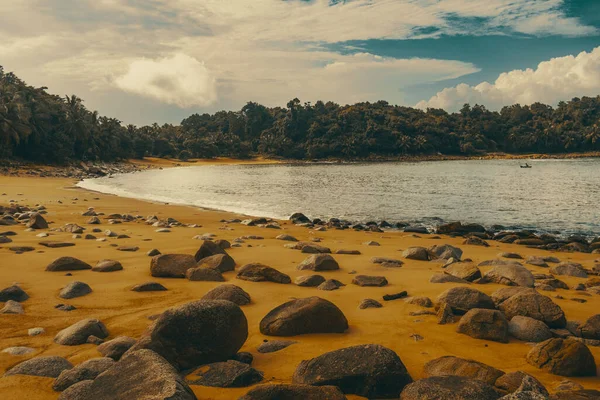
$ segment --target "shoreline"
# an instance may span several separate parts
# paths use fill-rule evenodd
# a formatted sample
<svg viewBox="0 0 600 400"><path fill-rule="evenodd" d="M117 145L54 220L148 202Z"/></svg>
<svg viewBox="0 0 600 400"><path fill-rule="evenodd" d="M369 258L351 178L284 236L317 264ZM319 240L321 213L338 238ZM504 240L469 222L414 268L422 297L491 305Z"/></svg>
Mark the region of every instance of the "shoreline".
<svg viewBox="0 0 600 400"><path fill-rule="evenodd" d="M209 233L232 243L243 237L240 247L226 249L237 264L235 272L224 273L225 283L238 285L251 295L252 303L241 307L248 321L248 338L241 349L254 355L252 366L265 374L264 383L289 383L299 362L345 347L371 343L383 345L395 351L415 380L424 377L423 367L430 360L449 355L476 360L506 372L523 371L536 377L551 391L564 379L528 364L524 358L531 348L527 343L512 338L506 343L477 339L458 333L456 322L439 326L435 315L417 314L422 311L433 310L400 300L384 302L382 296L407 290L409 296L425 296L434 301L444 290L466 285L489 295L508 286L492 283L431 283L431 275L445 271L437 262L404 259L403 251L414 246L452 245L464 251L463 260L471 259L473 265L496 258L499 252L517 252L524 257L553 255L564 261L577 262L590 271L599 255L541 250L515 244L490 241L488 247L464 243L465 238L445 235L416 235L412 233L391 231L380 232L300 226L288 221L278 221L279 229L222 222L239 216L231 213L199 210L190 206L168 205L91 192L73 187L74 178L0 177L0 206L10 206L9 199L22 206L45 205L50 228L28 232L23 224L0 227L0 231L15 231L11 244L0 244L0 290L16 282L31 296L23 305L26 314L0 316L8 323L0 324L0 350L16 346L31 347L35 352L25 356L15 356L0 352L0 373L27 359L38 356L62 356L75 365L100 356L94 344L62 346L52 340L59 331L86 318L96 318L104 322L109 332L108 340L122 335L138 339L152 322L149 318L170 308L197 300L222 283L151 277L147 251L156 248L165 254L194 254L203 242L193 237ZM343 334L312 334L289 337L296 343L276 353L260 353L255 349L265 341L281 339L262 334L259 329L260 320L274 308L294 298L303 298L311 296L327 299L340 308L349 321L350 328ZM302 241L316 241L333 250L359 250L359 255L331 254L340 264L340 270L317 272L347 285L337 290L327 291L297 285L245 281L235 277L240 267L250 263L263 263L289 276L292 280L312 272L298 270L296 266L310 255L285 247L286 242L275 238L279 234L291 235ZM556 276L570 288L540 293L548 296L563 309L570 321L585 321L600 308L600 295L569 289L587 280L569 276ZM27 398L33 400L55 400L59 394L52 389L53 379L19 375L0 378L0 395L4 398ZM46 265L61 256L75 257L93 265L103 259L119 260L125 269L114 272L73 271L71 276L45 270ZM252 388L221 388L191 385L198 398L221 400L239 398ZM86 296L65 300L58 297L60 289L75 280L89 284L93 291ZM389 285L383 287L362 287L351 283L355 275L386 276ZM72 233L56 230L72 222L82 227L103 241L74 238ZM151 280L163 284L168 290L163 292L139 293L130 290L132 286ZM153 214L163 221L172 218L182 223L161 233L159 228L145 222ZM390 268L371 262L373 256L404 260L402 268ZM384 305L379 309L359 309L358 304L365 298L379 299ZM100 225L88 225L89 217L81 215L91 207L102 213ZM570 378L588 389L600 389L598 378ZM71 248L47 248L39 244L44 240L74 243ZM144 217L112 224L109 216L116 213ZM535 274L548 274L548 268L520 262ZM9 246L31 246L35 251L18 254L9 250ZM57 303L69 303L77 308L66 313L54 308ZM27 328L42 327L47 333L28 337ZM596 359L600 361L600 347L588 346ZM106 230L128 236L121 239L105 235ZM122 247L140 247L136 252L118 251ZM50 234L47 239L36 237L41 231ZM482 274L492 267L480 266ZM571 298L584 299L586 303L575 302ZM362 397L350 395L349 400L358 400ZM374 240L379 246L367 245Z"/></svg>

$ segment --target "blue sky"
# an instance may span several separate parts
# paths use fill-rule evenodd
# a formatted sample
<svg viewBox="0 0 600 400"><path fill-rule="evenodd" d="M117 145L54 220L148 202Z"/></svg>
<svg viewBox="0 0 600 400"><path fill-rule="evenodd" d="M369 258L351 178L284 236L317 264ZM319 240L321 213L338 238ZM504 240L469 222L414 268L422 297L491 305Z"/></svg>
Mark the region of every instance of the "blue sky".
<svg viewBox="0 0 600 400"><path fill-rule="evenodd" d="M0 18L0 64L35 86L46 86L56 94L79 94L90 108L133 124L177 122L192 113L241 108L249 100L272 106L284 104L295 96L304 101L331 100L342 104L383 99L401 105L444 108L455 112L464 102L481 103L494 110L513 103L529 104L536 101L552 104L578 96L600 94L600 0L252 0L23 0L3 3Z"/></svg>

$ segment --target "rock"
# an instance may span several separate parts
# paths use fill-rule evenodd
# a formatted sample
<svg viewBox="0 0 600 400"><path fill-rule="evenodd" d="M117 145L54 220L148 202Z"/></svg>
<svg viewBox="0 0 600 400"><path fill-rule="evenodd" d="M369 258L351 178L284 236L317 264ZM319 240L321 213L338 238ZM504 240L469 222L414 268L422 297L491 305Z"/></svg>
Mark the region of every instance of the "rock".
<svg viewBox="0 0 600 400"><path fill-rule="evenodd" d="M383 257L373 257L372 259L371 257L371 262L375 264L379 264L385 267L401 267L404 263L403 261L396 259L389 258Z"/></svg>
<svg viewBox="0 0 600 400"><path fill-rule="evenodd" d="M386 301L390 301L405 298L409 295L408 294L406 291L401 291L403 292L400 292L392 294L387 294L383 296L383 300Z"/></svg>
<svg viewBox="0 0 600 400"><path fill-rule="evenodd" d="M67 312L72 311L76 309L74 306L66 304L58 304L54 306L55 309L59 309L58 310Z"/></svg>
<svg viewBox="0 0 600 400"><path fill-rule="evenodd" d="M575 390L573 391L567 391L557 392L551 396L550 400L596 400L600 399L600 391L596 390Z"/></svg>
<svg viewBox="0 0 600 400"><path fill-rule="evenodd" d="M252 354L248 352L238 352L232 359L236 361L237 361L250 365L252 364L254 358Z"/></svg>
<svg viewBox="0 0 600 400"><path fill-rule="evenodd" d="M129 252L135 252L139 250L139 247L137 246L120 246L116 248L118 251Z"/></svg>
<svg viewBox="0 0 600 400"><path fill-rule="evenodd" d="M365 287L365 286L378 287L382 287L387 285L388 283L387 279L383 276L376 276L358 275L353 278L352 283L358 286Z"/></svg>
<svg viewBox="0 0 600 400"><path fill-rule="evenodd" d="M405 250L402 254L404 258L413 260L428 261L429 259L429 254L426 248L422 247L409 247L409 248Z"/></svg>
<svg viewBox="0 0 600 400"><path fill-rule="evenodd" d="M28 336L34 337L32 336L38 336L42 334L46 333L45 329L41 327L35 327L37 328L32 328L28 329Z"/></svg>
<svg viewBox="0 0 600 400"><path fill-rule="evenodd" d="M65 370L71 369L73 365L63 357L53 356L39 356L20 363L8 370L3 376L24 375L44 377L56 378Z"/></svg>
<svg viewBox="0 0 600 400"><path fill-rule="evenodd" d="M87 222L87 224L96 225L102 224L99 218L95 216L92 216Z"/></svg>
<svg viewBox="0 0 600 400"><path fill-rule="evenodd" d="M17 347L12 347L6 348L1 351L1 353L8 354L14 356L22 356L30 354L35 352L35 349L29 347L21 346L15 346Z"/></svg>
<svg viewBox="0 0 600 400"><path fill-rule="evenodd" d="M256 282L268 281L283 284L291 283L291 278L287 275L282 273L275 269L260 263L250 263L252 264L247 264L240 268L236 277L236 278L249 281Z"/></svg>
<svg viewBox="0 0 600 400"><path fill-rule="evenodd" d="M494 303L490 297L484 293L468 287L455 287L447 290L438 296L437 301L439 303L447 303L452 308L452 312L457 315L463 315L468 311L475 308L490 309L495 309Z"/></svg>
<svg viewBox="0 0 600 400"><path fill-rule="evenodd" d="M46 267L46 271L58 272L69 271L83 270L92 269L92 266L80 260L73 257L60 257L52 262Z"/></svg>
<svg viewBox="0 0 600 400"><path fill-rule="evenodd" d="M502 376L504 372L482 363L472 360L451 356L444 356L427 362L424 367L424 377L443 376L449 376L447 375L458 376L479 380L485 382L490 385L494 385L497 379Z"/></svg>
<svg viewBox="0 0 600 400"><path fill-rule="evenodd" d="M136 343L136 339L130 337L124 336L120 336L113 339L105 342L101 344L97 347L97 351L104 357L107 357L117 361Z"/></svg>
<svg viewBox="0 0 600 400"><path fill-rule="evenodd" d="M131 290L137 292L146 292L163 291L167 291L167 288L162 285L162 284L155 282L148 282L140 284L134 286Z"/></svg>
<svg viewBox="0 0 600 400"><path fill-rule="evenodd" d="M297 270L309 270L317 272L320 271L325 271L338 270L339 266L337 262L331 255L327 254L315 254L310 256L299 264L297 266Z"/></svg>
<svg viewBox="0 0 600 400"><path fill-rule="evenodd" d="M314 274L316 275L314 275L300 276L296 278L294 283L299 286L304 287L316 287L323 283L326 279L323 276Z"/></svg>
<svg viewBox="0 0 600 400"><path fill-rule="evenodd" d="M198 263L197 266L201 268L211 268L223 273L235 270L235 262L233 258L227 254L218 254L201 259Z"/></svg>
<svg viewBox="0 0 600 400"><path fill-rule="evenodd" d="M0 244L12 243L14 241L8 237L4 236L0 236Z"/></svg>
<svg viewBox="0 0 600 400"><path fill-rule="evenodd" d="M576 277L583 278L587 278L588 276L587 272L583 268L580 264L573 263L567 262L563 262L550 268L550 272L555 275L563 275Z"/></svg>
<svg viewBox="0 0 600 400"><path fill-rule="evenodd" d="M334 252L335 254L346 255L361 255L362 253L358 250L351 250L343 249L339 249Z"/></svg>
<svg viewBox="0 0 600 400"><path fill-rule="evenodd" d="M461 318L456 330L459 333L465 334L474 338L494 341L504 343L508 343L508 322L502 313L496 310L482 309L471 309Z"/></svg>
<svg viewBox="0 0 600 400"><path fill-rule="evenodd" d="M12 246L14 247L9 247L9 250L14 252L18 254L21 254L27 252L31 252L35 250L35 248L30 246Z"/></svg>
<svg viewBox="0 0 600 400"><path fill-rule="evenodd" d="M523 258L520 254L516 253L508 252L502 252L498 254L498 257L504 258L515 259L523 259Z"/></svg>
<svg viewBox="0 0 600 400"><path fill-rule="evenodd" d="M97 272L113 272L123 270L123 266L122 265L119 261L111 260L102 260L97 263L95 267L92 268L92 271Z"/></svg>
<svg viewBox="0 0 600 400"><path fill-rule="evenodd" d="M277 236L276 235L276 239L285 241L298 242L298 239L297 239L293 236L285 234L281 234Z"/></svg>
<svg viewBox="0 0 600 400"><path fill-rule="evenodd" d="M282 384L272 384L270 385L261 385L254 388L245 395L239 398L239 400L346 400L346 398L340 389L334 386L318 386L304 385Z"/></svg>
<svg viewBox="0 0 600 400"><path fill-rule="evenodd" d="M439 259L448 260L452 258L456 260L460 260L464 252L459 248L446 244L444 245L435 245L427 249L430 255L430 259Z"/></svg>
<svg viewBox="0 0 600 400"><path fill-rule="evenodd" d="M218 270L210 268L199 267L197 268L191 268L186 271L186 278L191 281L203 281L224 282L225 280L222 274Z"/></svg>
<svg viewBox="0 0 600 400"><path fill-rule="evenodd" d="M407 384L411 383L412 379L402 361L394 351L380 345L369 344L344 348L323 354L310 360L305 360L301 362L294 373L292 380L294 384L329 385L337 386L345 393L371 398L397 398Z"/></svg>
<svg viewBox="0 0 600 400"><path fill-rule="evenodd" d="M288 347L293 344L297 343L296 341L284 340L274 340L270 341L266 341L262 343L257 348L258 353L273 353Z"/></svg>
<svg viewBox="0 0 600 400"><path fill-rule="evenodd" d="M542 342L553 337L552 333L546 324L543 322L529 317L517 315L511 319L508 326L509 334L517 339L527 342L536 342L534 343Z"/></svg>
<svg viewBox="0 0 600 400"><path fill-rule="evenodd" d="M202 366L192 373L188 379L188 382L193 385L228 388L237 387L244 387L249 386L263 380L263 374L250 366L250 365L233 360L227 361L214 363Z"/></svg>
<svg viewBox="0 0 600 400"><path fill-rule="evenodd" d="M170 309L161 314L155 322L147 330L125 356L134 351L142 349L151 349L163 357L180 371L204 364L227 360L234 356L244 343L248 335L248 326L246 318L239 306L229 301L221 300L200 300Z"/></svg>
<svg viewBox="0 0 600 400"><path fill-rule="evenodd" d="M182 278L184 278L188 269L196 267L196 261L193 256L184 254L162 254L152 258L151 261L150 272L153 277Z"/></svg>
<svg viewBox="0 0 600 400"><path fill-rule="evenodd" d="M138 350L124 357L112 367L92 381L83 381L85 386L79 390L77 397L71 397L70 400L85 400L89 399L100 400L131 400L135 399L178 400L196 400L196 397L185 381L179 375L175 369L163 358L151 350ZM73 388L81 383L71 386Z"/></svg>
<svg viewBox="0 0 600 400"><path fill-rule="evenodd" d="M556 289L563 289L568 290L569 288L567 284L557 279L542 279L535 283L538 284L550 286Z"/></svg>
<svg viewBox="0 0 600 400"><path fill-rule="evenodd" d="M151 249L147 253L146 252L147 256L153 257L162 254L158 249Z"/></svg>
<svg viewBox="0 0 600 400"><path fill-rule="evenodd" d="M495 386L499 389L505 392L512 393L525 391L532 392L546 396L545 399L550 395L541 382L534 377L521 371L517 371L515 372L509 372L497 379Z"/></svg>
<svg viewBox="0 0 600 400"><path fill-rule="evenodd" d="M442 325L455 322L455 317L451 307L446 303L442 303L439 308L437 314L438 324Z"/></svg>
<svg viewBox="0 0 600 400"><path fill-rule="evenodd" d="M537 293L535 289L515 286L515 287L502 288L494 292L491 296L493 300L497 307L509 298L514 296L518 294L535 294Z"/></svg>
<svg viewBox="0 0 600 400"><path fill-rule="evenodd" d="M300 249L302 253L313 254L329 254L332 252L329 248L311 243L302 242L298 242L295 247L296 249Z"/></svg>
<svg viewBox="0 0 600 400"><path fill-rule="evenodd" d="M0 311L0 314L24 314L24 310L22 305L18 302L12 300L8 300Z"/></svg>
<svg viewBox="0 0 600 400"><path fill-rule="evenodd" d="M433 307L433 303L429 297L421 296L417 296L415 297L411 297L405 300L408 304L418 305L419 306L427 308Z"/></svg>
<svg viewBox="0 0 600 400"><path fill-rule="evenodd" d="M27 293L17 285L13 285L8 287L1 290L0 293L0 302L6 302L11 300L18 302L23 302L30 298Z"/></svg>
<svg viewBox="0 0 600 400"><path fill-rule="evenodd" d="M348 323L345 316L339 308L329 301L316 297L292 300L275 308L266 315L260 322L260 332L265 335L274 336L293 336L312 333L344 333L348 328Z"/></svg>
<svg viewBox="0 0 600 400"><path fill-rule="evenodd" d="M497 400L500 396L492 386L482 381L459 376L434 376L425 379L421 379L407 386L401 394L400 400L423 400L428 399L451 400Z"/></svg>
<svg viewBox="0 0 600 400"><path fill-rule="evenodd" d="M205 240L199 249L196 253L194 257L197 262L207 257L213 256L219 254L227 254L225 250L215 243L209 240Z"/></svg>
<svg viewBox="0 0 600 400"><path fill-rule="evenodd" d="M562 380L559 384L554 387L554 388L556 392L563 391L568 391L583 390L584 388L581 384L574 382L570 380Z"/></svg>
<svg viewBox="0 0 600 400"><path fill-rule="evenodd" d="M84 319L60 331L55 337L54 342L61 345L74 346L86 343L89 336L94 336L103 339L109 336L108 331L103 323L97 319Z"/></svg>
<svg viewBox="0 0 600 400"><path fill-rule="evenodd" d="M376 308L381 308L383 307L381 303L373 299L363 299L360 303L359 305L359 309Z"/></svg>
<svg viewBox="0 0 600 400"><path fill-rule="evenodd" d="M548 265L543 257L533 256L531 256L527 258L526 263L532 265L546 268L550 266Z"/></svg>
<svg viewBox="0 0 600 400"><path fill-rule="evenodd" d="M444 273L448 274L460 279L472 282L482 277L481 271L474 264L465 262L457 262L450 265L444 269Z"/></svg>
<svg viewBox="0 0 600 400"><path fill-rule="evenodd" d="M74 368L62 371L55 381L52 387L56 391L64 391L69 387L81 381L90 380L94 380L96 377L110 368L116 363L112 358L102 357L104 358L97 358L88 360L74 367Z"/></svg>
<svg viewBox="0 0 600 400"><path fill-rule="evenodd" d="M577 341L570 339L553 338L538 344L527 354L526 359L530 364L553 374L567 377L574 376L596 376L596 367L594 357L586 345Z"/></svg>
<svg viewBox="0 0 600 400"><path fill-rule="evenodd" d="M74 243L55 241L42 241L37 244L49 248L62 248L75 246L75 244Z"/></svg>
<svg viewBox="0 0 600 400"><path fill-rule="evenodd" d="M499 306L500 310L504 312L507 319L511 320L514 317L519 315L529 317L543 322L551 328L563 328L567 325L565 315L561 308L552 301L549 297L541 295L537 293L530 293L528 294L518 294L509 298Z"/></svg>
<svg viewBox="0 0 600 400"><path fill-rule="evenodd" d="M216 287L212 289L203 296L201 300L225 300L230 301L240 306L250 304L251 300L250 295L238 286L231 284L224 284Z"/></svg>
<svg viewBox="0 0 600 400"><path fill-rule="evenodd" d="M579 326L576 330L577 336L587 339L600 340L600 314L596 314L588 319L585 323Z"/></svg>
<svg viewBox="0 0 600 400"><path fill-rule="evenodd" d="M496 266L486 273L483 278L483 281L488 282L492 282L512 286L534 287L535 280L532 273L524 267L518 264L510 264L506 265L500 265Z"/></svg>
<svg viewBox="0 0 600 400"><path fill-rule="evenodd" d="M83 282L75 281L70 283L66 286L60 291L59 296L64 299L70 299L84 296L92 292L91 287Z"/></svg>
<svg viewBox="0 0 600 400"><path fill-rule="evenodd" d="M334 279L329 279L324 281L324 282L317 286L317 289L326 291L330 291L340 289L338 288L342 287L346 285L344 284L338 280Z"/></svg>
<svg viewBox="0 0 600 400"><path fill-rule="evenodd" d="M467 245L473 245L478 246L489 247L489 243L483 239L475 236L471 236L466 239L462 244Z"/></svg>
<svg viewBox="0 0 600 400"><path fill-rule="evenodd" d="M48 228L48 224L41 214L37 213L34 213L30 216L29 220L26 225L27 228L36 229L46 229Z"/></svg>
<svg viewBox="0 0 600 400"><path fill-rule="evenodd" d="M430 283L454 283L469 284L469 282L460 278L444 273L434 273L430 279Z"/></svg>

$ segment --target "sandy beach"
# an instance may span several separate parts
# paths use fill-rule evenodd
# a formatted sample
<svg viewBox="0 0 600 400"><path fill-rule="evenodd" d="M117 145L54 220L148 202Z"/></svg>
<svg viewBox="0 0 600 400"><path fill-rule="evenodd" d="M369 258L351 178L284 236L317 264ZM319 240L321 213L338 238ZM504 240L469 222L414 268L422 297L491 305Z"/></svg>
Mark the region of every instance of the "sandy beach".
<svg viewBox="0 0 600 400"><path fill-rule="evenodd" d="M499 252L516 252L524 257L554 255L562 261L573 261L591 269L598 254L556 253L490 241L490 248L463 244L464 238L421 236L398 232L377 233L334 230L319 231L297 226L288 221L279 221L282 230L223 223L219 221L246 217L227 213L128 199L85 191L76 187L73 179L0 176L0 205L8 206L11 200L22 206L45 205L50 228L28 233L23 225L0 226L0 231L16 231L12 243L0 245L0 289L18 283L31 297L23 303L25 313L21 315L0 315L0 350L14 346L28 346L36 351L24 357L0 353L0 373L29 358L44 355L62 355L75 365L100 355L93 344L62 346L53 342L54 336L61 330L85 318L99 318L111 332L108 340L122 335L138 338L152 322L147 318L171 307L197 300L220 282L195 282L184 279L153 278L150 274L150 257L145 253L154 248L166 253L194 254L202 243L193 236L211 233L218 239L232 240L247 235L260 235L263 240L245 240L241 247L227 250L239 267L252 262L259 262L273 267L294 279L310 271L298 271L295 266L310 255L284 247L285 242L274 238L284 232L303 241L320 238L320 245L338 249L359 250L361 255L333 255L340 265L340 270L320 272L324 277L337 279L348 286L334 291L265 282L252 282L236 279L236 272L224 273L226 281L241 287L251 295L252 303L242 307L249 324L249 336L241 350L253 353L253 367L264 373L264 383L290 383L293 372L300 362L330 351L358 344L380 344L393 350L399 355L413 379L423 378L423 364L438 357L452 355L482 362L507 372L520 370L535 376L551 391L564 378L542 371L524 360L532 345L511 338L507 344L473 338L456 332L456 324L439 325L435 315L412 316L408 313L424 309L400 299L384 302L381 296L406 290L410 296L426 296L435 301L439 294L457 283L429 283L432 273L441 271L441 264L425 261L406 260L402 268L387 268L370 261L372 257L401 258L402 251L409 247L448 244L459 247L464 251L463 258L471 258L475 264L496 258ZM311 334L292 337L297 343L275 353L261 354L255 350L264 340L279 339L265 336L259 332L259 322L270 310L291 299L318 296L332 302L342 310L349 322L350 329L344 334ZM53 379L18 375L0 378L0 399L56 399L59 394L52 389ZM568 320L585 321L600 310L600 295L584 296L573 290L558 289L554 292L543 292L564 310ZM106 273L75 271L69 277L63 272L45 272L46 265L61 256L74 256L94 266L101 259L119 260L125 268L121 271ZM157 228L140 221L109 225L106 216L113 213L173 218L184 224L198 224L202 227L174 227L167 233L158 233ZM81 224L89 234L94 227L130 236L124 239L110 238L103 242L73 238L71 233L51 231L70 223ZM198 399L234 399L246 393L250 388L218 388L192 385ZM58 297L60 288L75 280L89 284L93 290L92 294L66 301ZM358 274L385 276L390 283L384 287L361 287L351 284L353 270ZM130 291L132 286L149 281L161 282L169 291L140 293ZM89 218L81 215L91 207L105 214L100 225L85 224ZM55 249L39 246L42 239L76 243L73 247ZM593 378L568 378L588 389L600 389L600 380ZM383 308L359 310L360 300L370 298L382 301ZM506 286L491 283L471 286L488 294ZM18 254L8 249L12 246L33 246L35 251ZM66 302L78 308L70 312L58 311L54 306ZM28 329L41 326L46 332L40 336L28 337ZM582 278L560 276L571 287L586 280ZM525 265L534 273L548 273L548 268ZM118 251L116 246L139 246L136 252ZM596 360L600 360L600 348L589 346ZM367 246L366 241L377 241L381 246ZM41 231L51 235L44 239L37 237ZM571 298L587 299L583 305ZM483 273L492 267L480 267Z"/></svg>

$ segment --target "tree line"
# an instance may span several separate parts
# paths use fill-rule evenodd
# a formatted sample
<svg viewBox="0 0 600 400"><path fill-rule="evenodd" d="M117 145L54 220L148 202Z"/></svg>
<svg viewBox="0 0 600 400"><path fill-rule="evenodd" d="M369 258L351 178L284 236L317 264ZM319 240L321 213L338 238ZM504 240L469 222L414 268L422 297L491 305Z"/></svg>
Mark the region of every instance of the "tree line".
<svg viewBox="0 0 600 400"><path fill-rule="evenodd" d="M183 120L180 125L167 124L142 126L124 125L117 119L101 116L85 107L82 100L75 95L62 97L49 94L46 87L36 88L28 85L12 73L5 73L0 65L0 159L15 158L48 163L64 163L77 160L107 161L148 156L178 158L183 160L191 158L210 158L219 156L245 158L258 155L302 160L341 159L351 160L439 154L448 155L480 155L492 152L518 153L554 153L600 151L600 96L575 98L567 102L560 102L556 108L538 102L528 106L514 105L505 107L499 112L489 110L482 106L465 104L459 112L449 113L441 109L422 110L409 107L395 106L383 101L343 105L330 102L303 103L296 98L283 107L270 108L250 101L239 111L220 111L213 114L195 114Z"/></svg>

